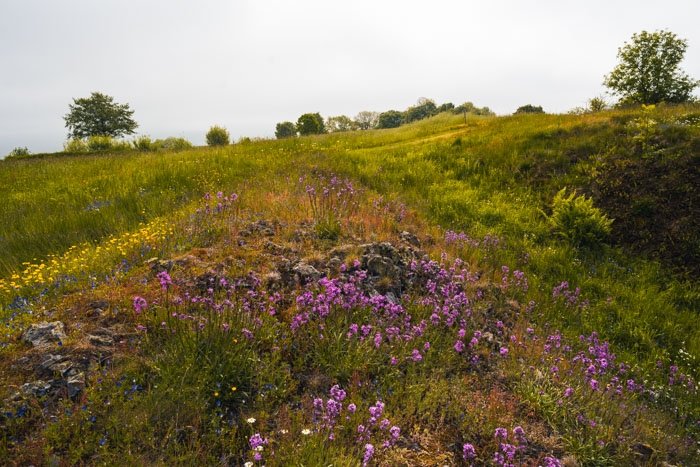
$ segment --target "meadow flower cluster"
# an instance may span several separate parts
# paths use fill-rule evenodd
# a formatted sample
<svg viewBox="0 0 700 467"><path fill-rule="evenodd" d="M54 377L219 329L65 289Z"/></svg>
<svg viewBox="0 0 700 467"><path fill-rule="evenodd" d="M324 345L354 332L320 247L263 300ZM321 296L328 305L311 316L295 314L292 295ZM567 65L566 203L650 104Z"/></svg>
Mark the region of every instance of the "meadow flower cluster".
<svg viewBox="0 0 700 467"><path fill-rule="evenodd" d="M360 193L348 179L341 179L332 174L325 175L317 171L310 175L299 179L299 183L304 187L317 234L323 238L337 238L340 232L343 223L358 211Z"/></svg>
<svg viewBox="0 0 700 467"><path fill-rule="evenodd" d="M516 467L516 465L522 465L524 454L528 444L524 429L520 426L515 426L512 431L512 441L509 441L509 433L507 429L502 427L497 427L493 436L495 448L492 459L493 465L505 467ZM476 449L472 443L464 443L462 446L462 458L471 464L474 462L484 463L487 457L483 458L478 455ZM560 461L554 457L546 456L543 461L545 467L561 467Z"/></svg>
<svg viewBox="0 0 700 467"><path fill-rule="evenodd" d="M34 263L24 263L25 268L20 272L14 273L7 279L0 279L0 310L10 312L1 316L9 329L22 331L34 313L49 296L77 289L94 289L98 284L118 281L128 273L129 269L166 248L173 233L173 225L165 220L157 220L132 232L128 232L116 237L112 235L97 246L87 244L71 247L63 255L51 255L45 261ZM7 342L1 342L0 346L5 347Z"/></svg>

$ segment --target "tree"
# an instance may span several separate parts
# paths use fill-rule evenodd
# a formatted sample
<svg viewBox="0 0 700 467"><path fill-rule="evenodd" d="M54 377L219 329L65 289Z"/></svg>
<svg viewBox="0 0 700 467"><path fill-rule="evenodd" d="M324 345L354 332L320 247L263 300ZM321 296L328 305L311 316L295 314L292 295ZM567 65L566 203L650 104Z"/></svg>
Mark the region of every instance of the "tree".
<svg viewBox="0 0 700 467"><path fill-rule="evenodd" d="M441 113L454 110L455 107L453 103L445 103L441 105L436 109L436 113Z"/></svg>
<svg viewBox="0 0 700 467"><path fill-rule="evenodd" d="M323 119L319 113L312 114L308 113L300 116L297 122L296 127L299 134L303 136L307 135L324 133L325 129Z"/></svg>
<svg viewBox="0 0 700 467"><path fill-rule="evenodd" d="M281 139L296 136L297 132L296 126L292 122L286 121L287 122L277 123L276 128L275 135L277 139Z"/></svg>
<svg viewBox="0 0 700 467"><path fill-rule="evenodd" d="M69 113L64 116L65 126L69 129L68 138L73 139L87 138L93 136L107 136L115 138L134 133L138 125L132 118L134 111L130 109L128 104L118 104L113 101L113 97L97 92L93 92L90 97L73 99L74 104L69 104Z"/></svg>
<svg viewBox="0 0 700 467"><path fill-rule="evenodd" d="M403 120L403 113L395 110L390 110L380 114L378 118L377 128L379 129L394 128L398 127L402 124Z"/></svg>
<svg viewBox="0 0 700 467"><path fill-rule="evenodd" d="M614 70L606 76L603 84L610 89L612 94L620 96L622 104L656 104L661 102L674 103L686 102L692 100L691 94L694 88L700 85L700 81L694 80L678 68L687 48L687 40L678 38L673 32L661 30L651 33L644 31L631 37L631 42L618 49L617 57L621 61Z"/></svg>
<svg viewBox="0 0 700 467"><path fill-rule="evenodd" d="M516 111L515 114L522 114L541 113L545 113L542 107L540 106L534 106L530 104L519 107Z"/></svg>
<svg viewBox="0 0 700 467"><path fill-rule="evenodd" d="M379 114L377 112L369 111L361 111L355 116L354 121L358 129L363 130L368 130L377 126Z"/></svg>
<svg viewBox="0 0 700 467"><path fill-rule="evenodd" d="M342 132L351 131L356 128L355 123L348 117L344 115L334 117L330 117L327 119L326 126L327 130L332 133L335 132Z"/></svg>
<svg viewBox="0 0 700 467"><path fill-rule="evenodd" d="M423 97L419 99L416 106L410 107L405 113L405 122L408 123L415 121L424 119L432 116L437 113L437 107L434 101Z"/></svg>
<svg viewBox="0 0 700 467"><path fill-rule="evenodd" d="M216 126L212 126L206 135L206 139L207 145L212 146L225 146L229 144L230 140L230 136L228 131L224 127Z"/></svg>

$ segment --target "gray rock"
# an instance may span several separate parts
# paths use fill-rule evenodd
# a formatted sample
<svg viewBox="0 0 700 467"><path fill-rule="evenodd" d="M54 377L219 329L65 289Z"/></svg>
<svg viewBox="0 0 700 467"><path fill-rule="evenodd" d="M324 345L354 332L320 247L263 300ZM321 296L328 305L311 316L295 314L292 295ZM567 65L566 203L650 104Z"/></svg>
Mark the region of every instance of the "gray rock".
<svg viewBox="0 0 700 467"><path fill-rule="evenodd" d="M65 369L65 365L61 365L67 363L70 367L70 362L66 362L67 358L60 355L46 354L41 364L39 364L39 369L45 372L59 372L63 369Z"/></svg>
<svg viewBox="0 0 700 467"><path fill-rule="evenodd" d="M418 248L421 246L421 242L417 236L407 231L402 231L399 235L402 240Z"/></svg>
<svg viewBox="0 0 700 467"><path fill-rule="evenodd" d="M53 322L43 322L31 325L22 335L22 340L30 343L35 347L42 347L62 342L67 337L65 333L65 327L63 323L59 321Z"/></svg>
<svg viewBox="0 0 700 467"><path fill-rule="evenodd" d="M317 281L321 277L321 273L317 269L310 265L306 263L300 262L293 267L293 271L296 275L298 282L302 284L306 284Z"/></svg>
<svg viewBox="0 0 700 467"><path fill-rule="evenodd" d="M99 347L110 347L114 345L114 337L107 335L87 335L88 342L92 345Z"/></svg>
<svg viewBox="0 0 700 467"><path fill-rule="evenodd" d="M85 377L84 373L80 372L66 379L66 385L68 392L68 397L72 398L76 397L85 387Z"/></svg>
<svg viewBox="0 0 700 467"><path fill-rule="evenodd" d="M393 277L395 274L395 269L394 264L390 258L378 255L368 255L366 259L366 268L369 275L383 277Z"/></svg>
<svg viewBox="0 0 700 467"><path fill-rule="evenodd" d="M52 386L49 382L46 382L42 380L37 380L32 382L23 384L22 387L22 392L25 396L29 396L40 397L45 395L51 390Z"/></svg>

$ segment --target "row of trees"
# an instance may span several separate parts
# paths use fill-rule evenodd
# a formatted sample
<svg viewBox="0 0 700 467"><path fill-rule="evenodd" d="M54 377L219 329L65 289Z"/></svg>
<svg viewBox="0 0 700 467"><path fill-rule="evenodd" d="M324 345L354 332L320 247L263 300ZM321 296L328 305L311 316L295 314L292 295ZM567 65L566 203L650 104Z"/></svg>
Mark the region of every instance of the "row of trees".
<svg viewBox="0 0 700 467"><path fill-rule="evenodd" d="M661 102L678 103L697 100L692 94L693 90L700 85L700 80L691 79L679 66L687 48L687 40L678 38L673 32L662 30L651 33L644 31L633 35L630 43L626 43L618 51L619 65L606 76L603 83L613 95L619 96L619 104L657 104ZM296 123L288 122L277 123L275 135L279 139L293 136L378 128L393 128L447 111L480 115L492 115L491 111L486 107L479 109L469 102L457 107L450 103L437 106L433 100L421 97L415 105L402 112L393 110L380 113L365 111L361 112L353 119L343 115L329 118L326 122L318 113L309 113L301 115ZM118 138L134 133L138 125L128 104L116 104L112 97L94 91L90 97L75 99L64 118L69 140L79 140L94 137L105 137ZM225 129L214 126L207 135L207 143L211 145L228 144L229 136ZM543 112L541 108L530 105L518 108L517 113Z"/></svg>
<svg viewBox="0 0 700 467"><path fill-rule="evenodd" d="M453 103L447 103L437 106L433 100L425 98L420 98L415 106L410 107L404 111L389 110L381 113L369 111L363 111L358 113L353 120L344 115L331 117L324 121L319 113L309 113L301 115L296 123L288 121L277 124L275 134L278 139L286 138L295 136L361 130L393 128L416 121L431 117L440 113L449 111L458 114L467 113L477 115L494 115L488 107L479 108L469 101L456 108Z"/></svg>

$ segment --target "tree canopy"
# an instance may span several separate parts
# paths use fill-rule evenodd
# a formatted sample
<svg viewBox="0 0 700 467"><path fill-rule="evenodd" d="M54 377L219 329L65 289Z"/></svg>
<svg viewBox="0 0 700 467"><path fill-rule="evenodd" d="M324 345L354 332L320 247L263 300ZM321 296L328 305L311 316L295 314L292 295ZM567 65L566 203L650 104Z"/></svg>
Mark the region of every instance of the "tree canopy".
<svg viewBox="0 0 700 467"><path fill-rule="evenodd" d="M351 131L355 129L355 123L348 117L344 115L340 115L342 116L329 117L326 122L326 130L332 133L335 132L342 132Z"/></svg>
<svg viewBox="0 0 700 467"><path fill-rule="evenodd" d="M662 30L651 33L644 31L633 35L630 42L619 48L617 56L620 62L614 70L606 76L603 84L610 89L612 94L620 96L622 104L656 104L661 102L674 103L686 102L692 99L692 91L700 82L691 78L679 68L687 47L687 40L678 38L673 32Z"/></svg>
<svg viewBox="0 0 700 467"><path fill-rule="evenodd" d="M540 106L534 106L530 104L526 104L528 105L521 106L516 110L515 114L540 113L545 113L542 107Z"/></svg>
<svg viewBox="0 0 700 467"><path fill-rule="evenodd" d="M394 128L398 127L402 124L403 120L403 113L395 110L389 110L380 114L378 118L377 128L379 129Z"/></svg>
<svg viewBox="0 0 700 467"><path fill-rule="evenodd" d="M320 134L325 132L325 128L323 119L319 113L308 113L300 116L297 122L296 127L300 135Z"/></svg>
<svg viewBox="0 0 700 467"><path fill-rule="evenodd" d="M276 138L279 139L287 138L291 137L296 136L297 131L296 126L293 122L286 121L286 122L277 123L275 133Z"/></svg>
<svg viewBox="0 0 700 467"><path fill-rule="evenodd" d="M93 136L107 136L116 138L134 133L138 125L132 118L134 111L130 109L128 104L119 104L114 102L113 97L97 92L93 92L90 97L73 99L74 103L69 105L69 113L64 116L65 126L69 129L68 138L73 139L87 138Z"/></svg>

